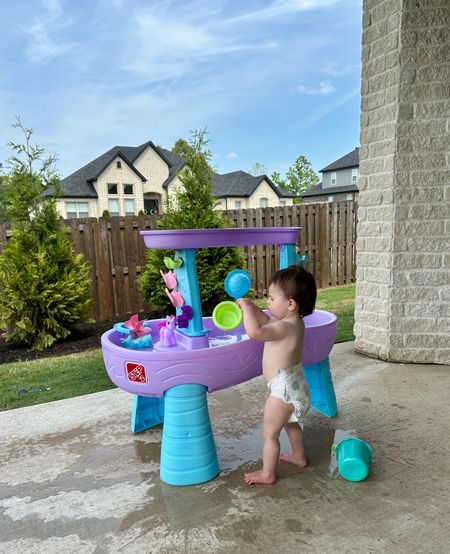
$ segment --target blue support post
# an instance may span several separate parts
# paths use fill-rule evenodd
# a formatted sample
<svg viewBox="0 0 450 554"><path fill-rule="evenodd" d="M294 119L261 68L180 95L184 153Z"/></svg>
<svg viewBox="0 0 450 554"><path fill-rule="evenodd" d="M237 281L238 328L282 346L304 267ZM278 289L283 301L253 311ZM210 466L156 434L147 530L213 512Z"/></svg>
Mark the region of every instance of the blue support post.
<svg viewBox="0 0 450 554"><path fill-rule="evenodd" d="M280 245L280 270L288 267L291 265L299 264L303 265L307 261L308 257L306 256L300 256L295 250L295 245L292 244Z"/></svg>
<svg viewBox="0 0 450 554"><path fill-rule="evenodd" d="M165 392L165 406L161 453L160 476L163 481L172 485L190 485L205 482L214 478L220 472L210 421L206 395L206 387L198 384L176 385Z"/></svg>
<svg viewBox="0 0 450 554"><path fill-rule="evenodd" d="M337 413L337 406L335 393L330 370L329 357L328 357L318 363L309 365L304 367L304 374L310 391L312 407L329 417L334 417Z"/></svg>
<svg viewBox="0 0 450 554"><path fill-rule="evenodd" d="M131 431L134 433L138 433L163 422L164 414L164 398L152 397L145 397L137 395L134 395L133 402L131 424Z"/></svg>
<svg viewBox="0 0 450 554"><path fill-rule="evenodd" d="M200 293L199 288L196 267L196 249L184 249L176 251L176 256L183 260L181 267L176 270L176 274L178 283L178 289L183 296L185 304L191 306L193 311L193 316L186 329L178 329L179 332L189 336L202 336L206 335L206 330L203 325ZM177 316L182 313L180 308L176 308Z"/></svg>

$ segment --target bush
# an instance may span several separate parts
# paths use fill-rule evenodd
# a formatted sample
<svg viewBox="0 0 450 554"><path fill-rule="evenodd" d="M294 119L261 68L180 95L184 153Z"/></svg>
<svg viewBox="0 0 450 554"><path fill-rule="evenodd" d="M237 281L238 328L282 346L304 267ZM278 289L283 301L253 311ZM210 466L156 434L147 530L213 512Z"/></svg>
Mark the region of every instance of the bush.
<svg viewBox="0 0 450 554"><path fill-rule="evenodd" d="M43 149L29 145L32 130L23 128L19 119L16 125L25 133L26 145L10 144L16 151L25 156L25 162L16 156L9 159L10 173L1 181L7 203L6 210L13 227L11 237L0 257L0 328L7 328L7 340L14 339L26 344L37 350L45 349L58 339L67 337L78 324L92 321L90 317L91 309L89 268L82 255L75 255L68 229L62 226L54 198L47 195L57 193L58 180L51 168L55 158L51 157L43 161L40 171L33 170L33 161L42 160Z"/></svg>
<svg viewBox="0 0 450 554"><path fill-rule="evenodd" d="M212 170L209 164L211 154L206 148L205 131L194 132L192 139L189 143L181 139L175 145L173 151L183 156L186 165L179 174L179 178L183 185L177 193L174 204L167 203L166 210L158 219L157 228L162 229L201 229L222 228L231 223L222 218L221 213L214 209L216 201L212 193ZM196 263L203 315L210 315L216 304L228 298L224 288L224 280L229 271L243 266L243 256L237 248L209 248L198 250L196 257ZM140 282L143 295L152 306L159 307L167 313L173 312L174 308L164 292L165 287L160 274L161 268L165 273L164 256L174 257L175 252L166 250L149 250L147 254L147 263L143 271Z"/></svg>

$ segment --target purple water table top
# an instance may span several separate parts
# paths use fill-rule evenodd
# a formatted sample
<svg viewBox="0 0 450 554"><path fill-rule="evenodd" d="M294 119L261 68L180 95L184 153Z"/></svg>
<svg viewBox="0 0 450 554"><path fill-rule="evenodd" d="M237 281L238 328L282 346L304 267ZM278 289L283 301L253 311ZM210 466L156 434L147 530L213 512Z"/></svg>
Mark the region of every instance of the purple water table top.
<svg viewBox="0 0 450 554"><path fill-rule="evenodd" d="M215 346L187 351L173 350L158 351L154 349L133 350L120 346L121 334L114 330L108 331L102 337L102 348L105 365L111 380L120 388L129 392L143 396L162 396L165 390L180 384L204 384L210 392L228 387L248 380L261 374L263 343L246 338L244 326L229 332L221 332L213 325L211 317L204 317L203 324L207 330L210 344L216 342ZM305 336L302 362L304 366L320 362L328 356L334 343L336 332L336 315L325 311L315 310L313 314L305 318ZM158 325L161 320L151 320L152 337L155 344L158 339Z"/></svg>
<svg viewBox="0 0 450 554"><path fill-rule="evenodd" d="M220 247L271 244L281 245L286 244L296 244L301 227L256 227L253 228L196 229L141 231L146 247L154 249L173 249L177 250L189 248Z"/></svg>

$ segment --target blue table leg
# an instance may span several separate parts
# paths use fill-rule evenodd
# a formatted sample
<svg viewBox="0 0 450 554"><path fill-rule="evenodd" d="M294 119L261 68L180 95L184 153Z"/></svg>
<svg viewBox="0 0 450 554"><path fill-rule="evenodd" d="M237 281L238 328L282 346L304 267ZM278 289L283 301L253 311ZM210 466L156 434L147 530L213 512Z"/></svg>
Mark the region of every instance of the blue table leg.
<svg viewBox="0 0 450 554"><path fill-rule="evenodd" d="M309 365L304 367L304 373L311 395L311 403L312 407L321 412L326 416L333 417L337 414L337 406L335 393L330 370L329 357L328 357L318 363Z"/></svg>
<svg viewBox="0 0 450 554"><path fill-rule="evenodd" d="M220 472L215 445L210 422L205 386L196 384L176 385L165 392L164 424L163 429L161 451L160 478L165 482L172 485L190 485L204 482L212 479Z"/></svg>
<svg viewBox="0 0 450 554"><path fill-rule="evenodd" d="M131 431L134 433L138 433L163 422L164 406L164 398L152 397L145 397L137 395L134 395L133 402L131 424Z"/></svg>

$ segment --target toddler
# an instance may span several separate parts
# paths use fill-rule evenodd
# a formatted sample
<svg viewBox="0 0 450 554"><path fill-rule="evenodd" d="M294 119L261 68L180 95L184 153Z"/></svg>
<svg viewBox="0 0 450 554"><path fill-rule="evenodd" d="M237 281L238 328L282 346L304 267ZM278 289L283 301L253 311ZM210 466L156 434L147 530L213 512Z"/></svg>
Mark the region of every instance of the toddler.
<svg viewBox="0 0 450 554"><path fill-rule="evenodd" d="M307 464L304 449L304 438L303 431L299 423L308 411L310 404L310 396L301 365L305 327L302 319L313 312L317 294L315 281L312 274L301 266L293 265L288 268L276 271L272 276L269 283L268 306L271 318L248 299L242 298L236 301L243 312L244 327L249 337L255 340L264 341L263 360L263 375L267 383L269 394L264 407L263 426L263 466L261 470L245 474L246 484L273 484L276 480L276 470L279 459L304 468ZM286 431L292 448L292 453L280 457L279 435L283 427Z"/></svg>

